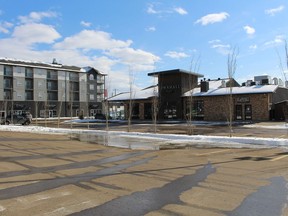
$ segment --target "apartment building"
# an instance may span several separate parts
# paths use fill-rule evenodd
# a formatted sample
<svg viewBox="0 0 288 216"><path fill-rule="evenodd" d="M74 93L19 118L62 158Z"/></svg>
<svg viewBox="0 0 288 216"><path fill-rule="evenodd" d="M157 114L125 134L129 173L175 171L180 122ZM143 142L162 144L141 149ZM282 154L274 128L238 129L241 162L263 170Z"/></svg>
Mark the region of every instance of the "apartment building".
<svg viewBox="0 0 288 216"><path fill-rule="evenodd" d="M58 64L54 58L52 64L48 63L25 61L12 59L0 58L0 111L2 117L12 113L19 114L28 111L35 117L41 117L45 118L62 116L72 117L81 115L86 116L93 116L97 113L102 113L105 87L105 74L92 67L84 67L70 66Z"/></svg>

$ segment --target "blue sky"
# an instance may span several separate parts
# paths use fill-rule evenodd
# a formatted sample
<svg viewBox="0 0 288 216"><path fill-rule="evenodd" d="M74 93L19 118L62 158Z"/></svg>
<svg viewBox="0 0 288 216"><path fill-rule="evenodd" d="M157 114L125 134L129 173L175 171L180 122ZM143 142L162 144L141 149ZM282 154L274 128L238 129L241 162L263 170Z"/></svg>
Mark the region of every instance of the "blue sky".
<svg viewBox="0 0 288 216"><path fill-rule="evenodd" d="M85 66L92 66L108 75L108 89L112 92L129 91L129 80L132 76L135 89L147 87L156 81L146 75L150 72L173 69L177 68L191 70L191 61L195 62L192 67L207 78L227 78L227 54L235 47L239 50L235 77L240 83L257 75L267 74L273 77L283 78L280 62L286 64L284 57L284 49L288 31L288 4L287 0L244 0L240 1L224 0L159 0L155 1L139 0L84 0L80 1L72 0L51 0L47 1L31 0L0 0L0 57L49 62L55 57L59 63L68 65Z"/></svg>

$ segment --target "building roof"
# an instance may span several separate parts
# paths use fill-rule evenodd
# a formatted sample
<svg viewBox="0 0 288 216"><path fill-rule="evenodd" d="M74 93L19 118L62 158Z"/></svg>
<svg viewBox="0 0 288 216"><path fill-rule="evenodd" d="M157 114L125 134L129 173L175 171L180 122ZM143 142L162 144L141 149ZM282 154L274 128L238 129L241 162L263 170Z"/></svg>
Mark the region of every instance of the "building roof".
<svg viewBox="0 0 288 216"><path fill-rule="evenodd" d="M237 94L258 94L263 93L261 94L268 93L272 93L280 86L276 85L256 85L252 86L246 86L236 87L232 87L232 94L236 95ZM230 94L230 88L228 87L224 88L213 88L215 89L210 88L207 92L201 92L200 88L197 88L193 89L193 93L192 96L215 96L226 95ZM187 96L191 95L191 91L187 92L182 96Z"/></svg>
<svg viewBox="0 0 288 216"><path fill-rule="evenodd" d="M102 75L105 75L92 67L83 67L83 68L76 66L72 66L64 65L57 63L55 59L54 58L53 63L49 63L34 61L30 61L17 59L3 58L0 57L0 64L16 66L29 67L40 68L44 69L59 70L64 71L83 72L87 72L93 69L98 73Z"/></svg>
<svg viewBox="0 0 288 216"><path fill-rule="evenodd" d="M157 98L158 96L158 89L157 85L154 85L147 88L137 91L135 91L130 94L130 92L122 93L119 94L108 99L108 101L119 101L136 100L143 100L151 98L156 96Z"/></svg>
<svg viewBox="0 0 288 216"><path fill-rule="evenodd" d="M107 74L105 74L94 68L89 66L81 68L81 69L82 72L86 72L87 73L91 71L91 70L100 75L107 76Z"/></svg>
<svg viewBox="0 0 288 216"><path fill-rule="evenodd" d="M197 73L181 69L174 69L170 70L160 71L156 72L148 73L148 76L158 76L159 74L163 74L178 73L182 73L189 74L199 77L204 77L204 75Z"/></svg>

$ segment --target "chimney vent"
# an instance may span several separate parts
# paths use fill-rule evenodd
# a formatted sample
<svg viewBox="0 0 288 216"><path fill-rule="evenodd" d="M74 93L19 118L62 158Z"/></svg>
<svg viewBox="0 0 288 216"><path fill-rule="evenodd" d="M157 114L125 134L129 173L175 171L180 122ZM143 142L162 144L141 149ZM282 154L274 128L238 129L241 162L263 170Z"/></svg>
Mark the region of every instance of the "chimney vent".
<svg viewBox="0 0 288 216"><path fill-rule="evenodd" d="M202 81L200 85L201 92L207 92L209 89L209 82L205 81Z"/></svg>

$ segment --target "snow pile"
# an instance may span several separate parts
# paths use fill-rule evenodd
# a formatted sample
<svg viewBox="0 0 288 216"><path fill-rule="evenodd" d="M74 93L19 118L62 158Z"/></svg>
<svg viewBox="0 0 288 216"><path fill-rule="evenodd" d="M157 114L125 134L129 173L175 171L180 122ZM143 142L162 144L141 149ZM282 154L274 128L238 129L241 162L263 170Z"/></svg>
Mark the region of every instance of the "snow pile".
<svg viewBox="0 0 288 216"><path fill-rule="evenodd" d="M284 148L288 148L288 139L276 138L243 137L212 136L196 135L188 136L190 135L162 134L147 133L110 131L93 130L77 129L53 128L36 126L0 125L0 131L26 132L48 134L71 134L75 135L80 134L86 134L92 137L103 136L108 137L108 140L114 141L107 145L116 146L125 146L125 142L130 143L129 147L131 147L131 142L136 145L141 142L141 146L149 145L155 149L185 148L192 146L203 147L216 147L239 148L273 148L277 147ZM123 142L118 144L117 142ZM139 149L139 147L134 147Z"/></svg>

